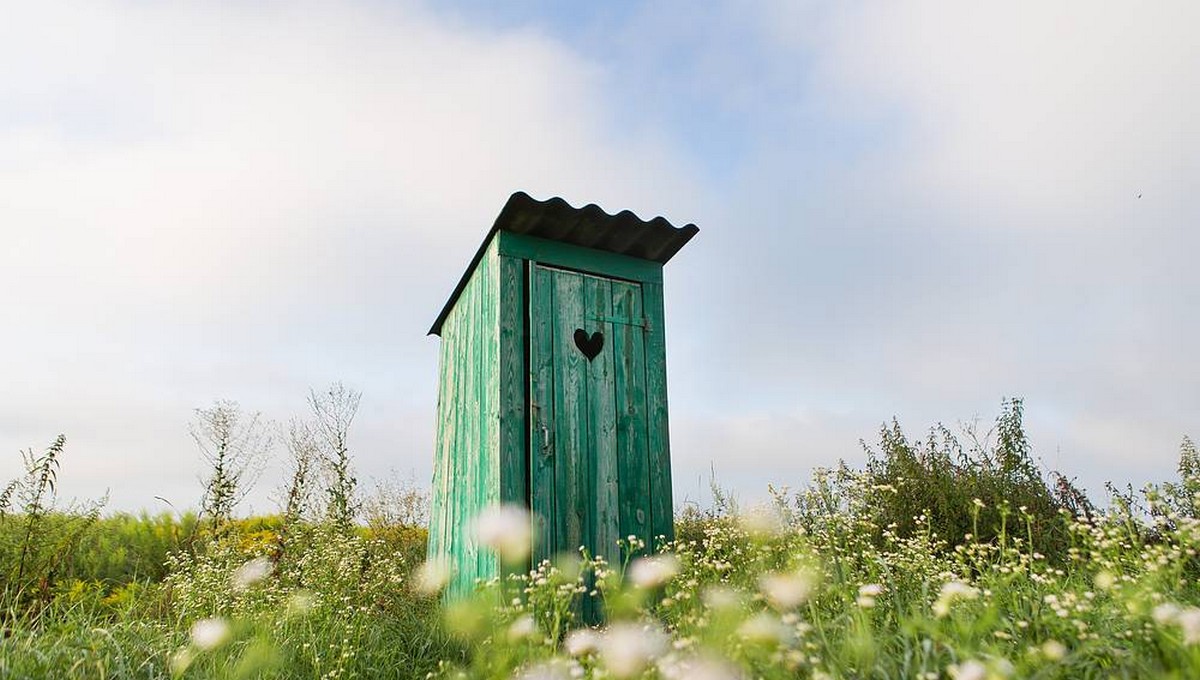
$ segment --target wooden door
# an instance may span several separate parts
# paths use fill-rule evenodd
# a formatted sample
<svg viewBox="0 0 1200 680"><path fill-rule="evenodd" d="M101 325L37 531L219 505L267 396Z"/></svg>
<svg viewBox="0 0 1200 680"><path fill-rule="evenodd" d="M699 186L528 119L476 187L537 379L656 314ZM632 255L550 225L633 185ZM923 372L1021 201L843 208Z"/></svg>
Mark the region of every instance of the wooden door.
<svg viewBox="0 0 1200 680"><path fill-rule="evenodd" d="M648 444L646 345L642 287L637 283L533 264L530 268L529 309L530 336L530 504L539 521L536 561L562 553L577 553L581 546L591 555L601 555L614 565L622 559L616 542L633 534L651 546L651 471Z"/></svg>

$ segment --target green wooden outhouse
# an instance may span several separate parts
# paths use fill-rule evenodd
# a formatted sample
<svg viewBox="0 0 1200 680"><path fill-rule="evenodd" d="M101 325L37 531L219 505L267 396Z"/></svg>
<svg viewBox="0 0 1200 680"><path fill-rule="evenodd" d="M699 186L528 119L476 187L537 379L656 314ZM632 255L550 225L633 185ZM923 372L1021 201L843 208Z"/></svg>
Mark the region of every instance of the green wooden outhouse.
<svg viewBox="0 0 1200 680"><path fill-rule="evenodd" d="M446 559L455 571L450 596L470 591L476 579L500 575L496 556L475 543L470 524L482 509L502 503L523 505L533 511L534 564L547 557L584 548L615 563L619 558L617 540L634 535L653 548L660 537L673 538L671 475L669 457L662 272L663 265L699 231L693 224L678 229L661 217L646 222L627 210L612 216L594 205L576 209L560 198L538 201L521 191L511 195L429 332L441 338L436 446L429 541L429 555Z"/></svg>

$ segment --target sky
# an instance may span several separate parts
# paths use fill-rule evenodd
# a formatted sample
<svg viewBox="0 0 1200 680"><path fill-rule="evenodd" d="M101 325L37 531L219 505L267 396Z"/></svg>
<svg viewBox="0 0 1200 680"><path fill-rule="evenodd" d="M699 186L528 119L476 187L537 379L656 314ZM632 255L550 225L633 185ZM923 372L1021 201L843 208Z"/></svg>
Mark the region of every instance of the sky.
<svg viewBox="0 0 1200 680"><path fill-rule="evenodd" d="M197 505L202 467L187 428L195 410L226 398L277 422L305 415L308 391L339 381L363 393L350 441L363 484L397 475L425 485L431 476L438 340L424 334L506 199L515 190L700 226L701 232L664 270L675 504L707 502L710 478L748 503L766 495L767 485L800 487L816 466L864 462L863 445L893 416L916 438L932 425L990 424L1005 397L1022 397L1035 456L1105 500L1104 481L1138 485L1171 478L1182 436L1200 437L1200 267L1200 44L1194 38L1200 6L1187 2L846 3L787 0L638 3L488 2L0 2L0 377L0 481L19 475L22 452L67 435L59 492L68 499L107 496L109 510L176 510ZM274 458L241 509L272 511L283 464Z"/></svg>

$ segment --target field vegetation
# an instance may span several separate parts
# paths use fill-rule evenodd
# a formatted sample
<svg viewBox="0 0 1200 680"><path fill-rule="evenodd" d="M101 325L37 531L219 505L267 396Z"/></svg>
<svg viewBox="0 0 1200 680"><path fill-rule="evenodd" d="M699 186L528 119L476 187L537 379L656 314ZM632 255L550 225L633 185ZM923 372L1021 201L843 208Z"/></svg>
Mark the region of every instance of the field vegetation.
<svg viewBox="0 0 1200 680"><path fill-rule="evenodd" d="M229 401L198 411L193 431L211 472L199 494L200 514L104 515L101 502L63 505L55 494L61 464L68 473L70 449L60 436L41 453L26 453L27 474L0 489L0 678L654 678L700 680L731 678L953 678L1200 677L1200 455L1189 439L1180 446L1178 479L1138 490L1110 488L1101 508L1067 478L1041 469L1023 430L1021 402L1007 400L991 429L933 427L923 439L911 439L895 421L883 427L861 470L842 464L818 471L803 486L772 488L773 503L744 509L716 486L711 507L685 506L676 517L677 540L653 547L625 542L619 565L570 554L529 568L528 519L522 508L496 508L478 539L500 550L511 572L462 601L441 602L447 569L425 556L426 496L410 483L388 480L360 489L347 442L359 395L337 385L312 396L312 415L281 428L269 426ZM286 453L291 468L276 516L240 518L233 512L270 440ZM601 627L582 626L579 615L587 598L603 605L607 620Z"/></svg>

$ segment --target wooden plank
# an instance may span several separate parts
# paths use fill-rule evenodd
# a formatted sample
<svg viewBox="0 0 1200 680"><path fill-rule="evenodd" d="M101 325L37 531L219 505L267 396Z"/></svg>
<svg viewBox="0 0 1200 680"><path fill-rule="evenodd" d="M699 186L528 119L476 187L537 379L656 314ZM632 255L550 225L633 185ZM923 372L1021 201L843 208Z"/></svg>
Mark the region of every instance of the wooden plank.
<svg viewBox="0 0 1200 680"><path fill-rule="evenodd" d="M501 232L498 236L500 255L526 259L542 264L604 276L642 282L662 282L662 265L652 261L573 245L550 240L505 232Z"/></svg>
<svg viewBox="0 0 1200 680"><path fill-rule="evenodd" d="M613 317L613 283L608 279L585 276L585 315L587 319L582 327L589 333L600 331L605 339L602 350L587 366L588 395L589 467L588 486L583 491L590 499L590 520L588 545L593 554L604 558L611 564L616 564L620 557L617 544L620 537L619 514L618 438L616 428L616 404L614 352L614 323L590 320L596 317Z"/></svg>
<svg viewBox="0 0 1200 680"><path fill-rule="evenodd" d="M647 404L644 329L637 326L613 324L615 359L616 420L618 432L618 460L620 533L622 537L636 536L649 547L653 536L651 504L649 443L647 427ZM613 315L639 319L643 312L641 287L633 284L613 282Z"/></svg>
<svg viewBox="0 0 1200 680"><path fill-rule="evenodd" d="M526 407L528 379L525 344L525 321L527 317L525 294L525 264L522 260L501 256L498 294L500 315L499 324L499 417L500 422L498 448L500 455L498 470L500 475L500 497L503 502L528 506L526 444Z"/></svg>
<svg viewBox="0 0 1200 680"><path fill-rule="evenodd" d="M642 286L643 303L649 327L645 333L646 349L646 370L648 413L648 438L650 462L650 496L653 532L655 537L662 537L668 541L674 539L673 508L669 443L666 356L664 322L663 288L660 283L647 283Z"/></svg>
<svg viewBox="0 0 1200 680"><path fill-rule="evenodd" d="M583 524L587 513L586 498L578 493L578 479L582 472L580 462L586 460L588 437L586 415L587 389L584 364L586 360L575 346L573 333L583 322L583 281L580 275L559 270L546 270L552 272L555 292L554 320L554 388L556 445L555 450L555 483L556 505L555 529L559 550L575 554L584 541Z"/></svg>
<svg viewBox="0 0 1200 680"><path fill-rule="evenodd" d="M554 555L558 550L554 519L556 515L554 464L555 445L554 354L554 327L553 323L555 304L552 271L530 265L530 433L530 490L531 508L534 516L537 547L534 557L534 563Z"/></svg>

